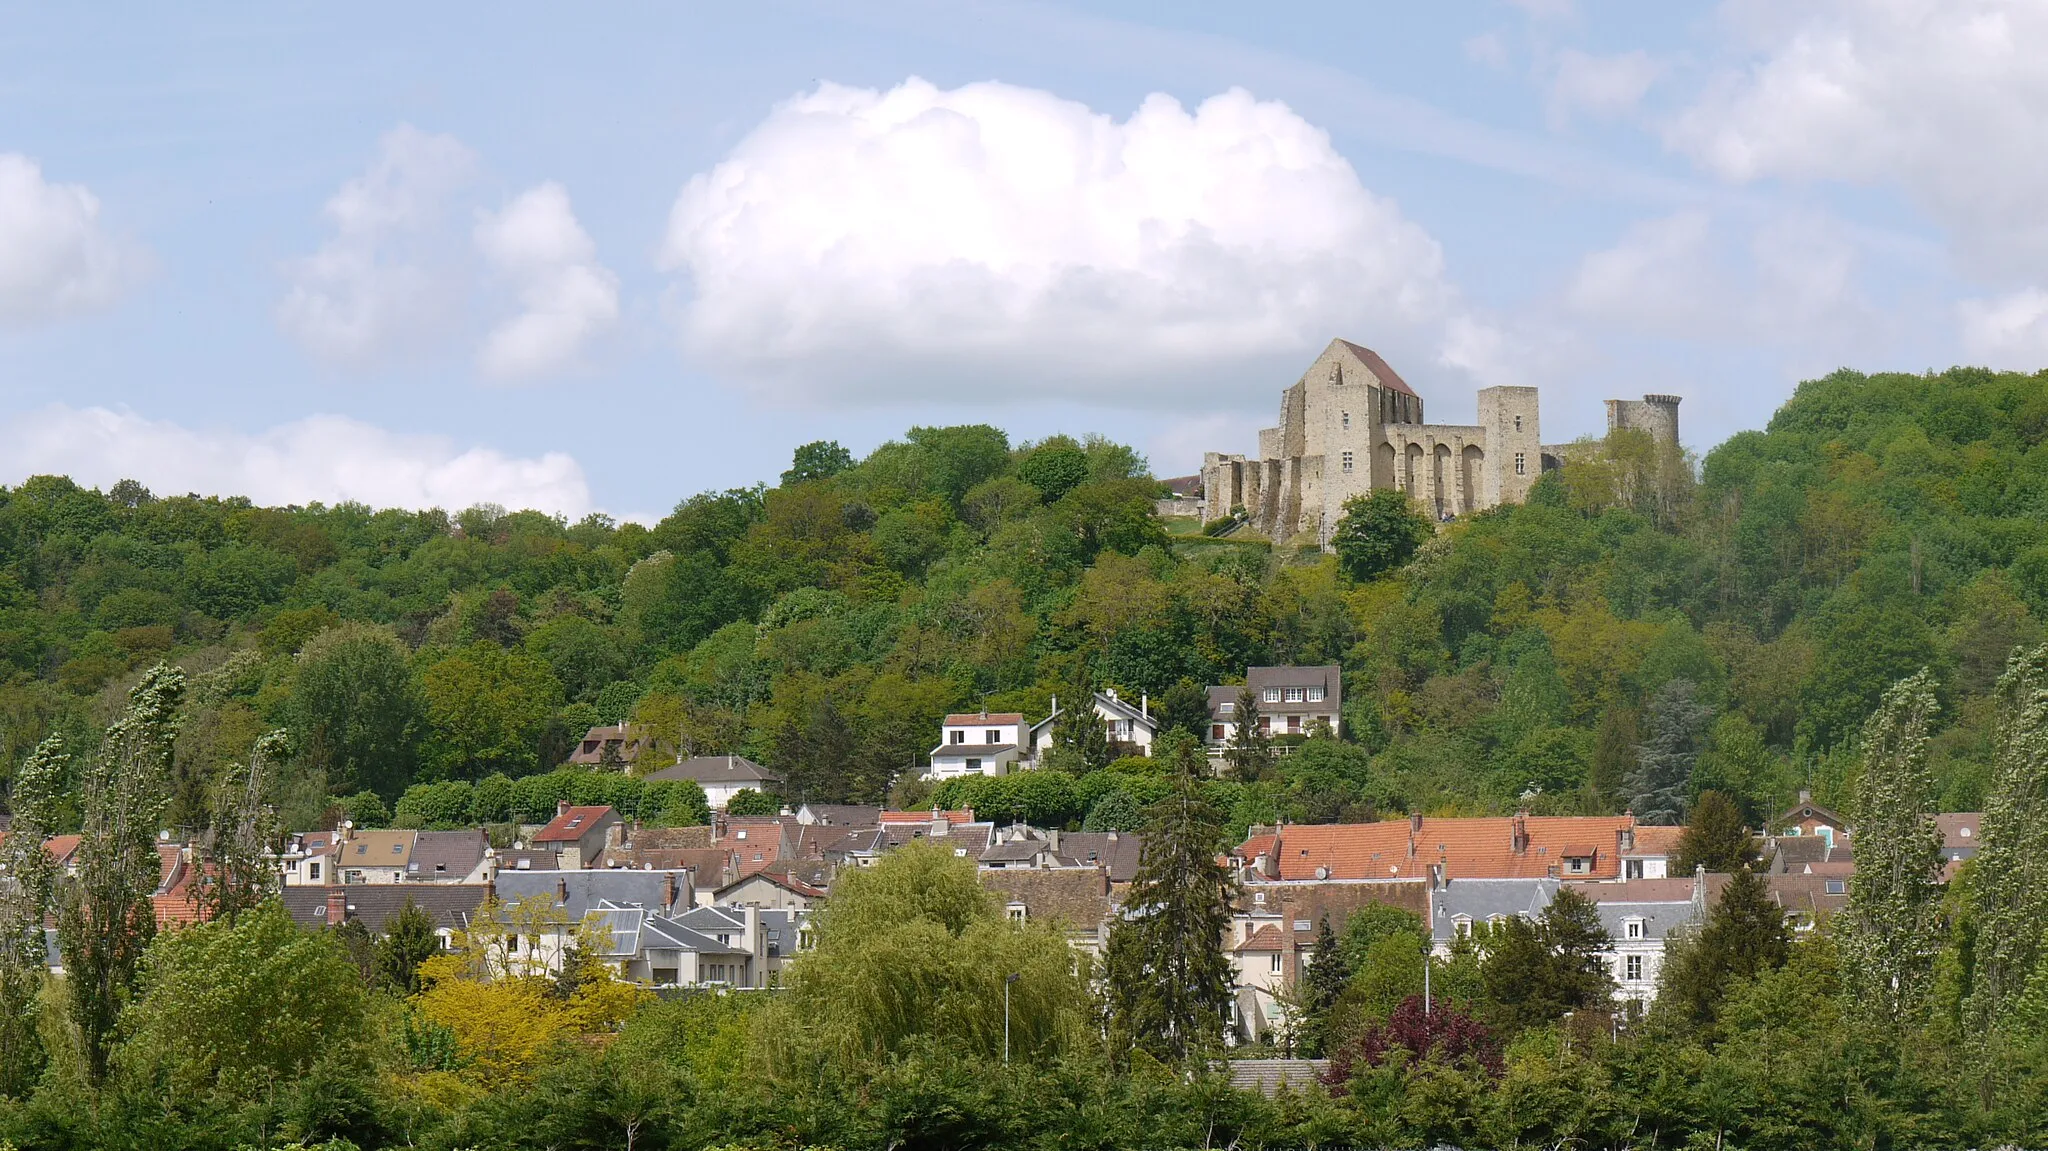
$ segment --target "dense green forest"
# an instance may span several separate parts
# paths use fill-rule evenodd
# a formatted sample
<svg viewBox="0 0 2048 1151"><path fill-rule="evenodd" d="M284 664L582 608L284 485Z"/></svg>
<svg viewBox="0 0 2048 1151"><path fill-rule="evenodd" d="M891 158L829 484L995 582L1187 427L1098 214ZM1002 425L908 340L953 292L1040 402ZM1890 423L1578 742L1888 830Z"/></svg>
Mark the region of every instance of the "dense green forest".
<svg viewBox="0 0 2048 1151"><path fill-rule="evenodd" d="M1342 662L1347 672L1346 740L1291 759L1271 777L1215 785L1234 822L1360 818L1415 808L1438 812L1614 810L1645 798L1638 749L1656 746L1693 766L1691 788L1729 791L1756 818L1805 785L1830 804L1853 799L1849 737L1886 684L1923 664L1935 668L1943 711L1934 764L1945 808L1980 807L1989 763L1987 692L2013 646L2037 639L2048 602L2048 393L2034 377L1959 369L1937 376L1839 374L1803 385L1763 431L1739 434L1697 462L1668 460L1625 435L1575 454L1528 501L1450 525L1404 566L1355 581L1336 557L1248 538L1209 538L1150 515L1156 487L1136 453L1098 438L1014 445L991 427L918 428L857 462L834 443L806 445L776 486L694 495L652 528L480 507L459 512L257 507L231 497L155 496L131 482L101 494L46 476L0 494L0 748L11 765L52 730L86 747L141 668L167 655L195 673L194 716L179 739L176 824L197 825L206 780L276 726L291 732L292 762L280 795L290 822L305 827L339 812L427 825L534 815L578 789L657 818L692 819L688 797L615 794L620 784L550 773L588 725L631 718L648 724L668 751L747 754L784 772L792 798L930 800L898 779L930 747L943 712L977 706L1042 714L1059 692L1111 685L1197 727L1186 687L1233 681L1248 664ZM1053 823L1078 821L1113 792L1117 812L1159 795L1164 782L1140 762L1093 781L1078 760L1068 778L966 783L936 798Z"/></svg>

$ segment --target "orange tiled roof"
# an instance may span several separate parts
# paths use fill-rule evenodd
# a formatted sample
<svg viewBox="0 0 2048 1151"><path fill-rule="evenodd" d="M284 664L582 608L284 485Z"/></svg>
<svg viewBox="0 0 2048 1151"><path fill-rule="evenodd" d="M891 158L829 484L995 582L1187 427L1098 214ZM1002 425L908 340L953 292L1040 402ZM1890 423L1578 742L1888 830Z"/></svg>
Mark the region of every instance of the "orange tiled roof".
<svg viewBox="0 0 2048 1151"><path fill-rule="evenodd" d="M943 810L934 812L914 811L882 811L879 817L881 824L930 822L935 819L944 819L951 823L975 823L973 810L969 809L960 810Z"/></svg>
<svg viewBox="0 0 2048 1151"><path fill-rule="evenodd" d="M1259 926L1244 942L1233 949L1237 952L1279 951L1284 947L1279 929L1271 924Z"/></svg>
<svg viewBox="0 0 2048 1151"><path fill-rule="evenodd" d="M1409 853L1409 822L1404 820L1369 824L1288 826L1280 835L1275 863L1281 880L1344 879L1381 879L1411 877L1422 873Z"/></svg>
<svg viewBox="0 0 2048 1151"><path fill-rule="evenodd" d="M1421 878L1440 862L1450 878L1542 878L1555 867L1571 878L1619 878L1618 832L1633 826L1630 816L1608 817L1510 817L1395 820L1369 824L1288 826L1275 837L1260 836L1247 841L1233 853L1247 860L1269 851L1280 880L1380 880ZM1592 857L1587 871L1565 872L1565 859ZM1527 837L1517 850L1517 826Z"/></svg>
<svg viewBox="0 0 2048 1151"><path fill-rule="evenodd" d="M532 838L534 843L559 842L573 842L583 837L611 808L606 805L573 806L558 815Z"/></svg>
<svg viewBox="0 0 2048 1151"><path fill-rule="evenodd" d="M1628 854L1637 855L1673 854L1679 841L1685 829L1681 826L1647 826L1639 825L1634 830L1635 847Z"/></svg>

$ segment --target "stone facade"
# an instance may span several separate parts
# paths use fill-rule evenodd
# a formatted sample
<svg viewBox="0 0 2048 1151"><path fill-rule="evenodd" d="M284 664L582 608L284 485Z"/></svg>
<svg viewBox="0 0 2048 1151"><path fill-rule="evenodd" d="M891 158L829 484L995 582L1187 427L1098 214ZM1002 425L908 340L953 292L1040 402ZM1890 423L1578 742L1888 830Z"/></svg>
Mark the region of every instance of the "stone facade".
<svg viewBox="0 0 2048 1151"><path fill-rule="evenodd" d="M1525 499L1543 470L1556 466L1564 447L1541 445L1537 388L1498 386L1478 391L1476 425L1425 423L1423 400L1376 352L1343 339L1333 340L1302 377L1283 392L1279 425L1259 431L1258 457L1207 452L1201 471L1201 515L1215 520L1242 508L1252 527L1278 542L1309 532L1326 547L1348 500L1375 489L1405 491L1439 521ZM1607 400L1609 428L1639 428L1676 447L1678 396L1648 395L1641 401Z"/></svg>
<svg viewBox="0 0 2048 1151"><path fill-rule="evenodd" d="M1477 425L1439 425L1425 422L1423 399L1370 348L1334 339L1301 379L1283 392L1280 426L1259 431L1259 458L1208 452L1202 467L1204 513L1214 519L1242 506L1254 527L1277 541L1310 531L1326 545L1347 500L1375 489L1405 490L1440 520L1523 499L1542 467L1536 388L1494 387L1479 391Z"/></svg>

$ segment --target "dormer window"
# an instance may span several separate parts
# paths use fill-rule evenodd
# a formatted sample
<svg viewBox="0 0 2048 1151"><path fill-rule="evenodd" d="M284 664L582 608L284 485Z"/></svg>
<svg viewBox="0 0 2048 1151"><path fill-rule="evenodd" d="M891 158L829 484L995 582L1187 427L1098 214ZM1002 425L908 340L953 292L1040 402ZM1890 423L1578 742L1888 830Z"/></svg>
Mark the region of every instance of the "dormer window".
<svg viewBox="0 0 2048 1151"><path fill-rule="evenodd" d="M1645 922L1639 918L1632 918L1624 921L1624 938L1628 940L1640 940L1645 938Z"/></svg>
<svg viewBox="0 0 2048 1151"><path fill-rule="evenodd" d="M1472 936L1473 922L1470 916L1458 915L1453 918L1453 930L1458 937L1465 938Z"/></svg>
<svg viewBox="0 0 2048 1151"><path fill-rule="evenodd" d="M1285 702L1292 703L1300 703L1304 701L1305 693L1303 688L1295 687L1285 689Z"/></svg>
<svg viewBox="0 0 2048 1151"><path fill-rule="evenodd" d="M1280 702L1281 696L1280 689L1276 687L1270 687L1263 690L1263 701L1269 703L1275 703Z"/></svg>
<svg viewBox="0 0 2048 1151"><path fill-rule="evenodd" d="M1321 687L1317 686L1315 687L1310 687L1306 689L1306 698L1308 702L1323 702L1325 698L1325 689Z"/></svg>

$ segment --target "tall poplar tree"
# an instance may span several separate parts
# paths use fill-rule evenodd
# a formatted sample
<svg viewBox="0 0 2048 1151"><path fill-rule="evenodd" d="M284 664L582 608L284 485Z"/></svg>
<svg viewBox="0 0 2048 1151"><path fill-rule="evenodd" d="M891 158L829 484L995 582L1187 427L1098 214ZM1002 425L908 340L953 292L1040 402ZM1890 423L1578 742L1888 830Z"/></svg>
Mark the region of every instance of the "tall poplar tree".
<svg viewBox="0 0 2048 1151"><path fill-rule="evenodd" d="M1230 923L1230 877L1217 857L1223 836L1222 817L1202 799L1198 779L1205 759L1194 740L1176 736L1168 755L1174 770L1172 792L1151 809L1139 867L1107 944L1105 961L1111 1031L1119 1048L1138 1047L1165 1061L1180 1061L1213 1049L1220 1043L1230 1001L1231 971L1221 946Z"/></svg>
<svg viewBox="0 0 2048 1151"><path fill-rule="evenodd" d="M172 750L185 689L185 675L176 667L162 662L147 672L130 694L130 708L107 731L81 782L84 814L74 872L59 886L58 927L70 1018L78 1034L85 1073L95 1087L105 1080L119 1014L133 991L141 956L156 931L151 897L161 879L156 839L168 801Z"/></svg>
<svg viewBox="0 0 2048 1151"><path fill-rule="evenodd" d="M1994 692L1998 710L1993 778L1982 822L1972 884L1978 922L1969 1015L1975 1033L1999 1031L2024 999L2041 961L2043 932L2048 929L2048 645L2014 653Z"/></svg>
<svg viewBox="0 0 2048 1151"><path fill-rule="evenodd" d="M25 1097L35 1086L46 1059L38 1028L40 995L47 969L45 926L56 872L55 862L43 845L53 831L68 758L61 737L52 735L37 746L18 771L9 797L11 820L4 843L0 843L0 867L10 882L0 886L0 1093L17 1098Z"/></svg>
<svg viewBox="0 0 2048 1151"><path fill-rule="evenodd" d="M217 784L211 827L210 865L194 889L197 903L206 918L232 922L242 913L258 905L276 889L279 877L272 852L278 835L277 819L267 795L274 767L288 758L287 734L280 728L257 738L245 771L230 773Z"/></svg>
<svg viewBox="0 0 2048 1151"><path fill-rule="evenodd" d="M1912 1022L1925 1002L1937 940L1941 836L1931 817L1934 789L1927 758L1930 733L1937 708L1931 672L1924 669L1890 687L1862 730L1863 769L1858 792L1856 859L1843 942L1851 998L1872 1022L1894 1031Z"/></svg>

